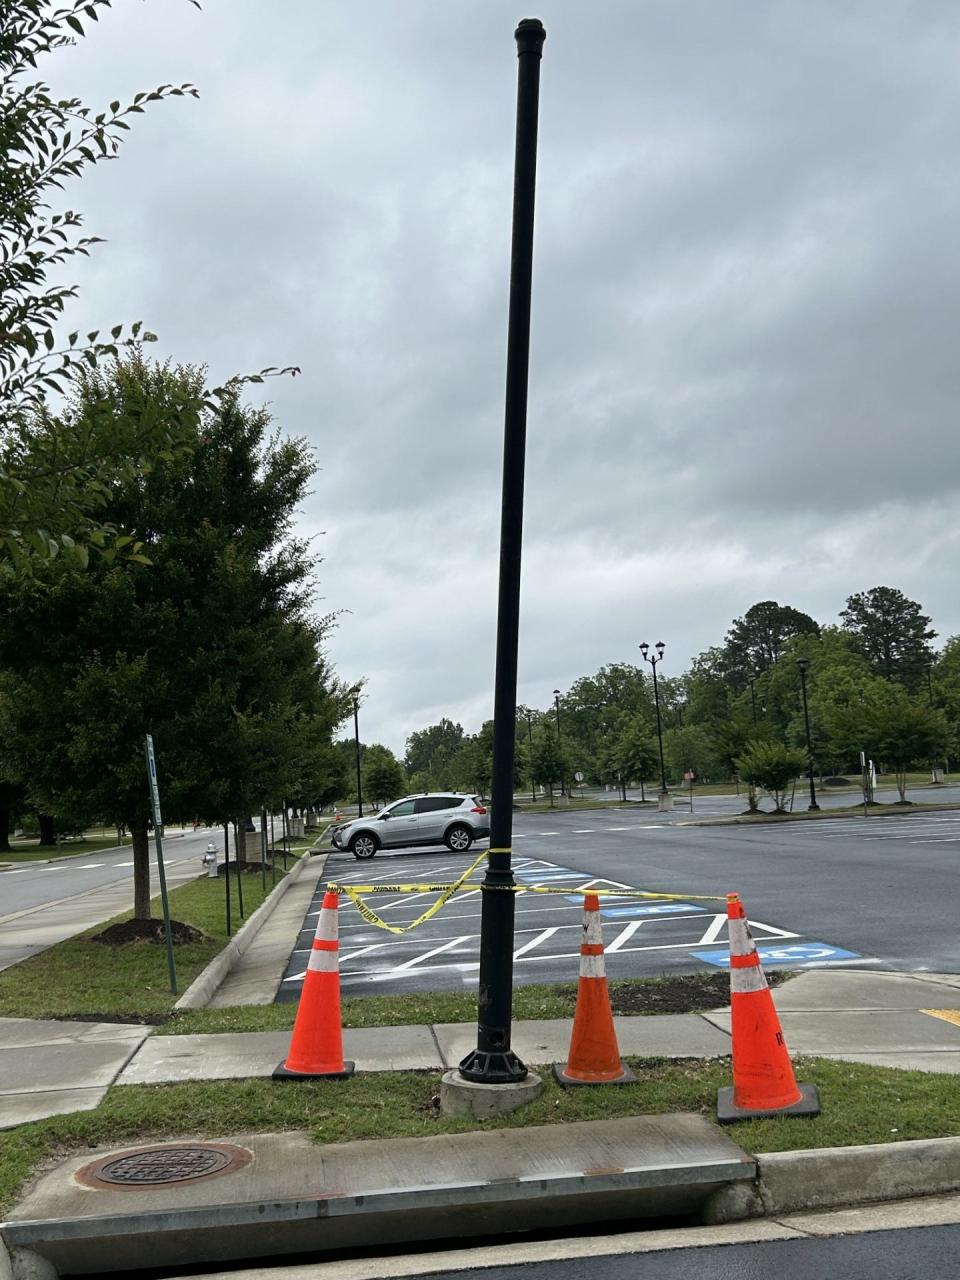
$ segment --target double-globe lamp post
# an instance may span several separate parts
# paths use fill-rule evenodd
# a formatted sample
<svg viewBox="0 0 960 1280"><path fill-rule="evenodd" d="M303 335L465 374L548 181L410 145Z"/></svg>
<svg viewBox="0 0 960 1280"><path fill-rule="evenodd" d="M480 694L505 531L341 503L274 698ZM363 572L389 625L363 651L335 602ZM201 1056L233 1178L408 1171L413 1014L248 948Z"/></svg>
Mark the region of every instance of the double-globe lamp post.
<svg viewBox="0 0 960 1280"><path fill-rule="evenodd" d="M808 760L809 785L810 789L810 803L807 809L811 811L819 810L820 806L817 803L814 780L814 768L806 684L806 673L809 666L809 658L797 658L797 664L800 674Z"/></svg>
<svg viewBox="0 0 960 1280"><path fill-rule="evenodd" d="M641 643L639 647L644 660L651 665L653 676L660 770L661 788L660 797L661 803L668 794L668 790L666 782L662 734L662 728L657 675L657 665L662 660L665 647L665 643L661 641L654 646L655 653L649 653L650 646L645 642Z"/></svg>
<svg viewBox="0 0 960 1280"><path fill-rule="evenodd" d="M355 690L353 694L353 707L355 730L355 756L358 814L359 818L363 816L362 801L360 743L359 739L358 716L359 692Z"/></svg>
<svg viewBox="0 0 960 1280"><path fill-rule="evenodd" d="M565 795L565 785L562 761L562 740L560 710L560 690L555 688L554 692L557 733L558 756L561 760L560 766L560 774L561 796Z"/></svg>

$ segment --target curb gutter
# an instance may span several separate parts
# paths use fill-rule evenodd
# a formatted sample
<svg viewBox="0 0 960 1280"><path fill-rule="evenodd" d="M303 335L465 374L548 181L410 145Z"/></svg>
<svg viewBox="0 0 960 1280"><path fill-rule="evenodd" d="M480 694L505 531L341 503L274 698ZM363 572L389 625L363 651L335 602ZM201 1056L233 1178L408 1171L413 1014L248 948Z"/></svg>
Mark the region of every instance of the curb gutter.
<svg viewBox="0 0 960 1280"><path fill-rule="evenodd" d="M802 1211L846 1207L916 1197L948 1194L960 1191L960 1138L948 1137L892 1143L756 1154L757 1175L753 1184L729 1184L713 1194L705 1210L704 1221L711 1225L757 1217L770 1217Z"/></svg>
<svg viewBox="0 0 960 1280"><path fill-rule="evenodd" d="M226 977L240 961L256 937L272 915L284 895L300 877L311 862L311 850L306 850L299 859L297 865L289 872L226 945L200 973L174 1005L174 1009L196 1009L206 1007Z"/></svg>

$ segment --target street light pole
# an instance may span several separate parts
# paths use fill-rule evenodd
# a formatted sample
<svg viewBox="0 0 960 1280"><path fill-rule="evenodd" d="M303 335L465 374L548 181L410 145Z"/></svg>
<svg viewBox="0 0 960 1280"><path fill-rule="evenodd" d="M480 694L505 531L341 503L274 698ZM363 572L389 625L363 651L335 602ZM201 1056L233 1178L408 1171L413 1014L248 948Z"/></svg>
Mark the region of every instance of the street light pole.
<svg viewBox="0 0 960 1280"><path fill-rule="evenodd" d="M535 782L533 776L533 748L532 725L532 714L528 711L526 716L528 731L529 754L530 760L530 770L531 792L532 803L536 803L536 795Z"/></svg>
<svg viewBox="0 0 960 1280"><path fill-rule="evenodd" d="M755 729L757 725L757 707L755 689L755 680L751 677L749 680L752 708L752 716Z"/></svg>
<svg viewBox="0 0 960 1280"><path fill-rule="evenodd" d="M540 67L545 31L539 19L522 19L515 32L518 56L518 80L511 269L508 329L496 659L490 839L486 873L481 886L481 924L477 1048L460 1062L459 1073L468 1081L493 1085L518 1083L527 1077L528 1069L511 1049L515 889L511 860L518 643L533 244Z"/></svg>
<svg viewBox="0 0 960 1280"><path fill-rule="evenodd" d="M361 765L358 720L358 694L354 692L353 699L353 706L355 729L355 755L358 808L358 816L363 817L362 801L361 778Z"/></svg>
<svg viewBox="0 0 960 1280"><path fill-rule="evenodd" d="M654 646L655 653L649 654L649 645L645 642L639 646L644 660L651 664L653 676L661 782L661 790L660 797L662 802L669 793L666 782L663 748L662 728L657 675L657 665L662 659L665 648L665 643L661 641Z"/></svg>
<svg viewBox="0 0 960 1280"><path fill-rule="evenodd" d="M558 754L562 752L562 742L559 698L560 694L559 688L554 690L557 736ZM560 772L561 796L566 795L565 788L562 763L560 763Z"/></svg>
<svg viewBox="0 0 960 1280"><path fill-rule="evenodd" d="M816 799L814 777L812 743L808 710L806 683L806 672L810 662L807 658L798 658L797 663L800 674L807 749L808 753L810 796L809 812L821 809Z"/></svg>

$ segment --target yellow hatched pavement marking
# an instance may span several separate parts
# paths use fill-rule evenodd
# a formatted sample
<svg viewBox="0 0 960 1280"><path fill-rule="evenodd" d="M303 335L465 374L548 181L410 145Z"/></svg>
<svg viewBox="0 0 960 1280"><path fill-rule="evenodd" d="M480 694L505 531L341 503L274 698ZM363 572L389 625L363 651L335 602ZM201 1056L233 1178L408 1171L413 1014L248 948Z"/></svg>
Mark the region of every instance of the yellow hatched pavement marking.
<svg viewBox="0 0 960 1280"><path fill-rule="evenodd" d="M921 1009L920 1012L940 1019L946 1021L955 1025L960 1026L960 1009Z"/></svg>

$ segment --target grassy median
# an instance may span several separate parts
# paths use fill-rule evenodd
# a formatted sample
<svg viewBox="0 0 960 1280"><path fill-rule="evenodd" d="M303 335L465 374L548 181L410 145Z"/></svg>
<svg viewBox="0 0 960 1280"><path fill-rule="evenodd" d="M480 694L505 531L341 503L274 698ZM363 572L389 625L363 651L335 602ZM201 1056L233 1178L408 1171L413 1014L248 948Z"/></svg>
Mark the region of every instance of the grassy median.
<svg viewBox="0 0 960 1280"><path fill-rule="evenodd" d="M307 1129L318 1143L459 1133L476 1129L509 1128L675 1111L714 1115L717 1089L730 1082L728 1060L628 1059L639 1076L636 1084L564 1091L544 1072L544 1093L535 1103L511 1115L480 1123L447 1117L438 1110L438 1073L390 1073L358 1075L349 1080L297 1084L259 1080L113 1087L98 1108L25 1125L0 1135L0 1214L14 1203L25 1181L46 1161L100 1146L115 1147L181 1136L221 1139L240 1133ZM819 1085L824 1113L815 1119L775 1119L745 1123L727 1130L732 1138L750 1153L960 1135L960 1096L954 1076L879 1068L812 1058L797 1061L797 1078Z"/></svg>
<svg viewBox="0 0 960 1280"><path fill-rule="evenodd" d="M107 946L92 939L110 925L132 918L129 911L0 972L0 1016L38 1018L96 1017L102 1020L157 1020L169 1016L176 998L169 989L165 946L138 941L120 946ZM202 940L175 946L178 987L181 994L228 941L225 918L225 877L214 880L204 877L169 892L171 917L203 932ZM265 898L259 873L247 873L243 877L244 916L249 917ZM240 927L237 876L231 875L232 917L233 931ZM162 914L159 896L151 901L151 915L158 918ZM267 874L266 893L272 889L271 875ZM285 874L278 864L277 884Z"/></svg>

